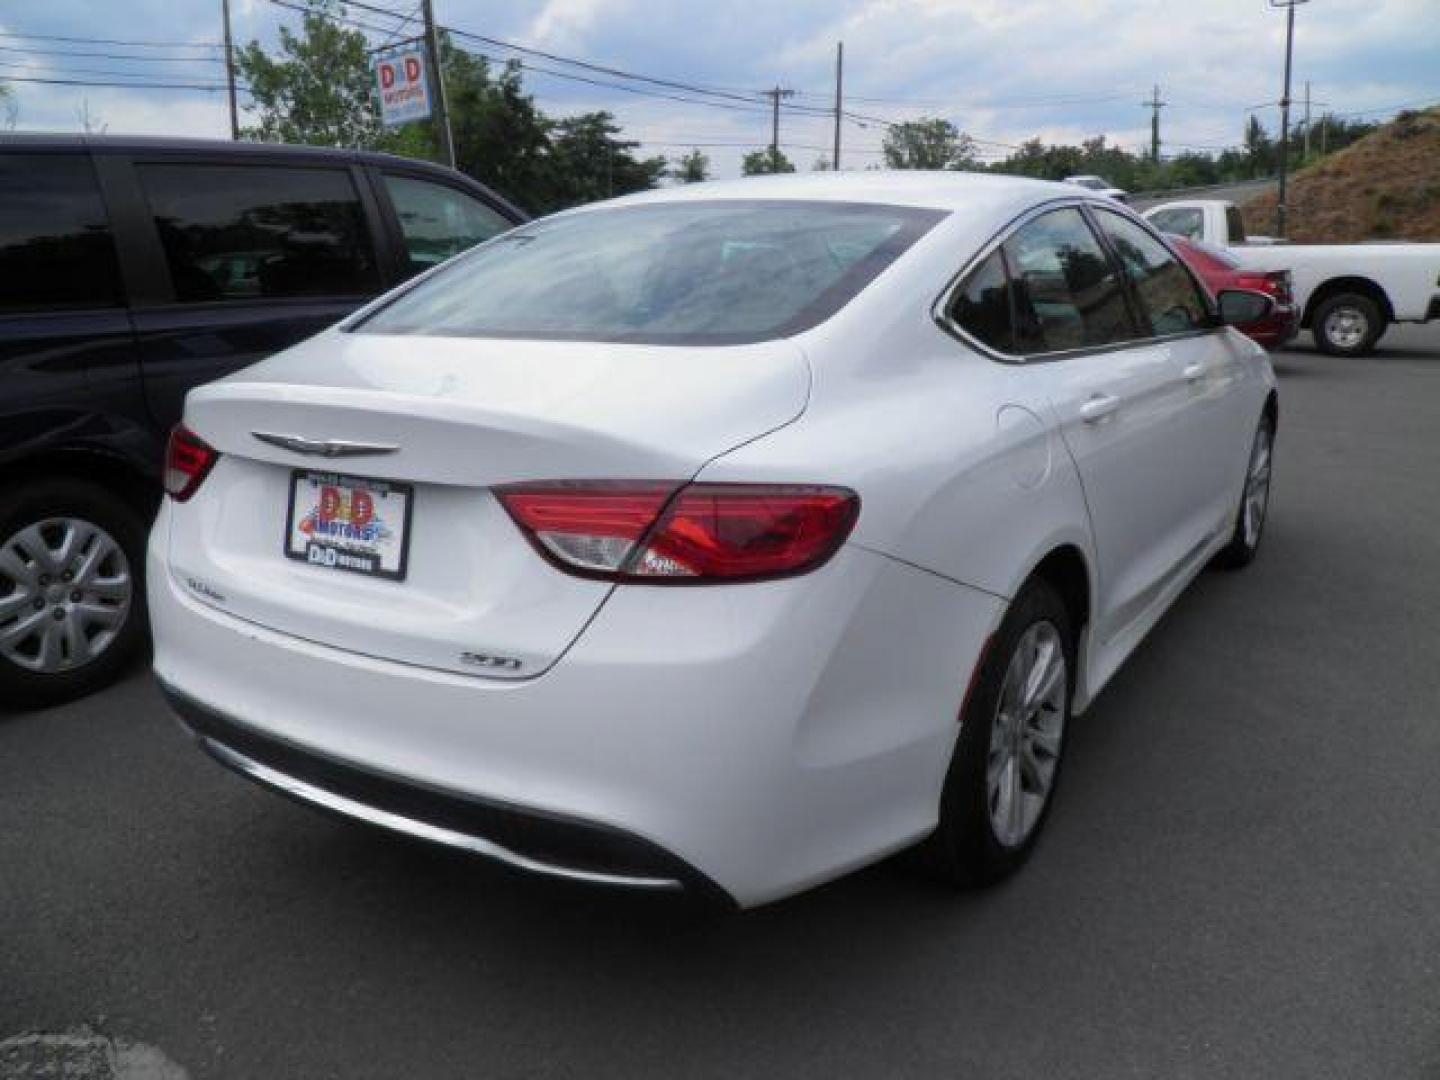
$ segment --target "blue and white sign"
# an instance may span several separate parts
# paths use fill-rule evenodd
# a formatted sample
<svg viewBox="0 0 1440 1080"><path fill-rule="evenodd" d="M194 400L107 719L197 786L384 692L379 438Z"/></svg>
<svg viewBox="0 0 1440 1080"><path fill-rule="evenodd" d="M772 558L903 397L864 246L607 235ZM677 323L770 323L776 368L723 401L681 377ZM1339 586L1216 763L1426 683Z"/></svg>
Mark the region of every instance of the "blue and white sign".
<svg viewBox="0 0 1440 1080"><path fill-rule="evenodd" d="M426 55L422 48L416 47L378 58L375 67L383 124L388 128L409 122L428 118L431 114Z"/></svg>

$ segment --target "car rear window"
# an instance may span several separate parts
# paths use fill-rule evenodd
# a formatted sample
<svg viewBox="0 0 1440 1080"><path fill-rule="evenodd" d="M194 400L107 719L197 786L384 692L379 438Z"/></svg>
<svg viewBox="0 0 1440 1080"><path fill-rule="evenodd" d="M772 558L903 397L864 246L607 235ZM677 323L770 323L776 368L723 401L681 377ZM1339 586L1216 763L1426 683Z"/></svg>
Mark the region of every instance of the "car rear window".
<svg viewBox="0 0 1440 1080"><path fill-rule="evenodd" d="M565 215L524 226L454 261L366 318L355 329L372 333L600 341L657 344L737 344L787 336L819 323L843 306L944 216L943 211L884 205L790 200L715 200L607 208Z"/></svg>

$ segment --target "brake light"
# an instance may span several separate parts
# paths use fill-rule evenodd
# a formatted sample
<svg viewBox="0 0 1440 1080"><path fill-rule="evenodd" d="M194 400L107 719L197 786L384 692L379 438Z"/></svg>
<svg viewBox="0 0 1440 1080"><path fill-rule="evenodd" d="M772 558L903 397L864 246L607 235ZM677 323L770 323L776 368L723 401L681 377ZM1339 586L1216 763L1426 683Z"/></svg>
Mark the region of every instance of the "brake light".
<svg viewBox="0 0 1440 1080"><path fill-rule="evenodd" d="M182 424L177 424L171 431L168 442L164 475L164 487L168 494L178 502L184 502L193 496L218 459L220 454Z"/></svg>
<svg viewBox="0 0 1440 1080"><path fill-rule="evenodd" d="M1280 304L1288 305L1292 299L1290 270L1259 273L1247 273L1239 275L1236 282L1237 287L1259 291L1271 296Z"/></svg>
<svg viewBox="0 0 1440 1080"><path fill-rule="evenodd" d="M496 496L529 539L556 566L568 572L626 581L675 584L766 579L808 572L827 562L847 537L858 515L859 497L844 488L792 485L697 483L681 486L669 483L573 482L511 485L496 489Z"/></svg>

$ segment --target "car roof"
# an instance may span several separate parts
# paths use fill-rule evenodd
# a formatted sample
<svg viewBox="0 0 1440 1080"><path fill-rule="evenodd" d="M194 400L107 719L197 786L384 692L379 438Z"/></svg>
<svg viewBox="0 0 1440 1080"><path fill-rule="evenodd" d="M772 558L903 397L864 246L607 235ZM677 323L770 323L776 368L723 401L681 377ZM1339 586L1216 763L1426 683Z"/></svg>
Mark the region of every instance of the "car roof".
<svg viewBox="0 0 1440 1080"><path fill-rule="evenodd" d="M293 158L326 159L351 163L367 162L435 168L443 168L432 163L376 151L263 142L133 135L103 135L45 132L10 131L0 133L0 151L81 148L97 152L140 153L162 151L193 151L222 154L244 154Z"/></svg>
<svg viewBox="0 0 1440 1080"><path fill-rule="evenodd" d="M1084 198L1087 192L1075 186L999 174L950 171L870 170L853 172L827 172L761 175L734 180L677 185L622 197L595 207L711 200L781 199L895 205L945 211L1020 208L1059 198Z"/></svg>

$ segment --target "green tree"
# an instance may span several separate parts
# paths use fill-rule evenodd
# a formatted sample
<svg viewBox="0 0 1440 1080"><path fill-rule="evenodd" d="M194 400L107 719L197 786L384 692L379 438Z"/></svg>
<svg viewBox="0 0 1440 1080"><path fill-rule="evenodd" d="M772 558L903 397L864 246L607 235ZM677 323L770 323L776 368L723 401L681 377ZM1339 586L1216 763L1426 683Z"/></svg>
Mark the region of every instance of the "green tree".
<svg viewBox="0 0 1440 1080"><path fill-rule="evenodd" d="M747 176L782 173L792 173L796 171L795 166L782 151L767 148L745 154L742 160L742 174Z"/></svg>
<svg viewBox="0 0 1440 1080"><path fill-rule="evenodd" d="M617 138L621 130L610 112L600 111L550 122L549 174L536 200L539 209L550 211L653 187L664 172L666 164L664 157L638 159L632 154L638 142Z"/></svg>
<svg viewBox="0 0 1440 1080"><path fill-rule="evenodd" d="M335 0L309 0L309 10L303 15L300 34L282 26L278 57L269 56L255 40L237 52L236 65L240 77L250 86L258 122L241 130L244 137L269 141L351 147L372 147L384 142L384 130L380 122L365 36L332 20L345 11Z"/></svg>
<svg viewBox="0 0 1440 1080"><path fill-rule="evenodd" d="M887 166L894 169L915 169L944 170L975 169L979 167L973 140L949 121L941 118L930 118L891 125L887 130L882 147Z"/></svg>
<svg viewBox="0 0 1440 1080"><path fill-rule="evenodd" d="M668 175L686 184L707 181L710 177L710 158L695 147L688 153L675 160L669 167Z"/></svg>

